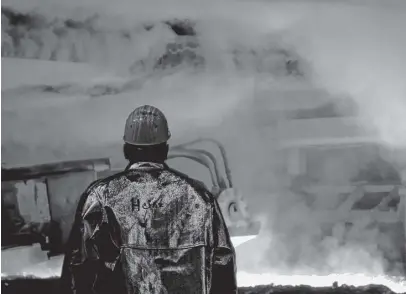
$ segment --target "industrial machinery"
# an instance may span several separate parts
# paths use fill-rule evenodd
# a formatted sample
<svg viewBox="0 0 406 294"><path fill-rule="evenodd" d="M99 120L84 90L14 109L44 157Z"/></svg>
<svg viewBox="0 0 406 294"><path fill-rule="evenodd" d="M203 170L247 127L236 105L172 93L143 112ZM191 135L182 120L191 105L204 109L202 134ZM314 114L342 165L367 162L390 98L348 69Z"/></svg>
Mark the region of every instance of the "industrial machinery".
<svg viewBox="0 0 406 294"><path fill-rule="evenodd" d="M406 246L406 216L405 212L406 196L404 165L399 159L404 151L387 148L382 144L378 136L360 129L355 119L348 117L336 117L318 118L294 119L280 125L278 131L284 139L280 145L280 152L281 164L288 189L305 202L314 218L314 223L318 224L323 231L324 237L333 237L342 244L349 242L375 247L383 256L386 261L385 270L389 273L397 273L404 270Z"/></svg>
<svg viewBox="0 0 406 294"><path fill-rule="evenodd" d="M41 274L47 276L58 276L61 269L63 256L63 246L68 238L79 197L89 184L95 180L116 172L112 170L109 159L95 159L97 160L74 161L20 168L2 169L2 220L3 224L2 233L2 276L36 275ZM242 243L255 237L259 232L260 226L259 222L254 222L248 212L246 203L233 187L231 176L224 148L218 141L209 140L198 140L171 148L168 163L176 159L185 158L196 162L209 169L212 189L218 200L231 236L233 243L236 247ZM211 153L202 149L187 148L192 145L203 141L210 142L219 148L225 168L222 175L217 158ZM181 172L188 173L185 169L180 168ZM18 255L18 264L15 262Z"/></svg>
<svg viewBox="0 0 406 294"><path fill-rule="evenodd" d="M210 172L211 184L211 191L216 197L218 201L235 247L254 238L259 233L260 227L260 222L253 219L249 212L247 203L237 189L233 188L232 176L224 147L218 141L211 139L199 139L194 141L172 147L169 153L168 159L183 158L191 159L207 167ZM223 173L215 156L211 153L203 149L191 148L191 146L199 143L212 143L219 149L224 168Z"/></svg>

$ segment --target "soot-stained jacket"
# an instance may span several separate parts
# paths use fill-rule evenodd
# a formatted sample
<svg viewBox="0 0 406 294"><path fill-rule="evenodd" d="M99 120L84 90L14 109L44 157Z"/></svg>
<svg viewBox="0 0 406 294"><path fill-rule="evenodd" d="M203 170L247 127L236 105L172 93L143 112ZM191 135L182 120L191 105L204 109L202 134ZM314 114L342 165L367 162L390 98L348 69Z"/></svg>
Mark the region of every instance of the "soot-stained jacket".
<svg viewBox="0 0 406 294"><path fill-rule="evenodd" d="M98 181L89 186L80 199L75 219L67 246L61 279L63 292L74 294L106 293L119 294L182 294L220 294L237 293L235 253L230 237L218 204L214 197L202 184L170 168L166 164L138 163L130 166L123 172Z"/></svg>

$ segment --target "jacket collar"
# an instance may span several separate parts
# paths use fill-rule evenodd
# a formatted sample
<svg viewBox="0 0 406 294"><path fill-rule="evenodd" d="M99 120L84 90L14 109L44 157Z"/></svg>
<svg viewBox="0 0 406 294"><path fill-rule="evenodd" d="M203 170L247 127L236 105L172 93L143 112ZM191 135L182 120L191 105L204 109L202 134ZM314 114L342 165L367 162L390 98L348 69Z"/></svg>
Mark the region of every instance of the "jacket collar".
<svg viewBox="0 0 406 294"><path fill-rule="evenodd" d="M126 168L126 170L130 170L141 169L145 170L146 169L163 169L167 166L166 165L165 163L145 162L138 162L136 163L130 163Z"/></svg>

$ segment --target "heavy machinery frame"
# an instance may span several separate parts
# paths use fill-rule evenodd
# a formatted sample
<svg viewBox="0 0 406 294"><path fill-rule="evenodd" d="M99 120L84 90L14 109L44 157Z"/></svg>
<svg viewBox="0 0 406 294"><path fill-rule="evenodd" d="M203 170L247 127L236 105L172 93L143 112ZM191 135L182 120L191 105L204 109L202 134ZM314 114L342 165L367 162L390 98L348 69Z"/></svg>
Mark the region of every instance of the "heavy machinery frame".
<svg viewBox="0 0 406 294"><path fill-rule="evenodd" d="M356 147L361 149L367 146L375 148L381 152L386 150L379 142L378 138L357 136L335 137L331 131L329 137L317 138L301 140L294 140L281 144L280 152L284 154L284 164L290 184L289 189L297 195L304 197L308 201L312 214L318 224L323 227L325 236L333 236L335 228L343 228L339 236L334 236L344 242L356 231L350 231L360 226L365 230L372 229L386 236L382 243L368 244L377 240L359 240L367 245L377 245L388 264L386 270L391 273L396 273L400 270L406 273L406 187L400 171L393 172L398 175L394 177L383 177L379 179L355 179L343 184L334 184L320 180L316 181L309 176L309 151L321 151L346 150L351 153L350 149ZM321 156L313 157L320 163L324 161ZM391 167L391 162L381 161ZM306 134L303 127L299 132ZM370 167L365 170L371 172ZM381 160L379 153L377 158ZM395 263L398 268L394 269Z"/></svg>

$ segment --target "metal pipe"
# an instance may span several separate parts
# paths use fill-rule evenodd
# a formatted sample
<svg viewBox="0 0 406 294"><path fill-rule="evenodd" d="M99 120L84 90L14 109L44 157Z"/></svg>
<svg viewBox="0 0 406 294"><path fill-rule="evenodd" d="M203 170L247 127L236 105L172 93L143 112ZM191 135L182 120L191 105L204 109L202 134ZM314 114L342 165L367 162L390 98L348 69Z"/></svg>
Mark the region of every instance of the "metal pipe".
<svg viewBox="0 0 406 294"><path fill-rule="evenodd" d="M201 138L192 141L174 146L173 148L182 147L183 147L197 143L206 141L214 143L219 149L221 153L223 161L225 167L225 171L229 185L230 188L234 187L233 186L231 171L229 167L226 151L223 145L218 141L214 139L206 138Z"/></svg>
<svg viewBox="0 0 406 294"><path fill-rule="evenodd" d="M214 186L218 186L217 180L215 176L212 172L212 170L209 163L203 159L202 158L202 157L195 154L192 153L194 152L190 152L192 154L172 154L168 155L168 159L182 157L191 159L205 166L209 169L210 173L210 176ZM184 150L184 152L188 152L187 150Z"/></svg>

